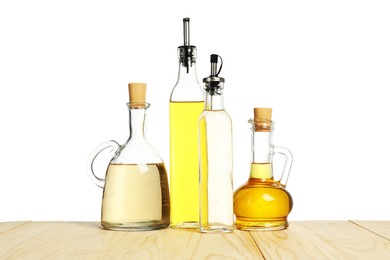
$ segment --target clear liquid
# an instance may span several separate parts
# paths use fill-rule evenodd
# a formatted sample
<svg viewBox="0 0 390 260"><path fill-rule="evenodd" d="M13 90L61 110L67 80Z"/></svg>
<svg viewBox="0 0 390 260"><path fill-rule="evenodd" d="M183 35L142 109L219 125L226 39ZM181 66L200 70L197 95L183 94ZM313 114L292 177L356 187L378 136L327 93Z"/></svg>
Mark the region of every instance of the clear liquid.
<svg viewBox="0 0 390 260"><path fill-rule="evenodd" d="M246 184L237 189L234 195L234 212L236 216L236 228L242 230L252 230L256 229L273 230L284 229L288 227L287 217L291 210L293 205L292 197L283 187L279 182L273 180L272 175L272 167L271 163L253 163L251 166L251 177Z"/></svg>
<svg viewBox="0 0 390 260"><path fill-rule="evenodd" d="M199 117L204 107L204 101L200 102L170 102L170 183L171 205L171 227L176 228L197 228L199 225L199 176L198 153L198 123Z"/></svg>
<svg viewBox="0 0 390 260"><path fill-rule="evenodd" d="M233 203L232 161L232 133L231 120L227 113L223 110L217 111L207 111L203 112L200 121L200 161L201 165L200 188L200 228L201 232L231 232L234 228Z"/></svg>
<svg viewBox="0 0 390 260"><path fill-rule="evenodd" d="M169 227L170 215L169 191L168 186L167 176L164 164L110 164L107 170L103 195L102 206L102 226L107 229L118 230L151 230Z"/></svg>

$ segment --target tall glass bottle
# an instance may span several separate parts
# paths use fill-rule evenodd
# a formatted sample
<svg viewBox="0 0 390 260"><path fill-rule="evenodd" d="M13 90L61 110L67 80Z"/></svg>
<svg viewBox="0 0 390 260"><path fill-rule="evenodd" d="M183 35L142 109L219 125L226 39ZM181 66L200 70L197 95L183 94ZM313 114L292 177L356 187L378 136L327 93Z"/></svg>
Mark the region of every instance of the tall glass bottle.
<svg viewBox="0 0 390 260"><path fill-rule="evenodd" d="M242 230L277 230L284 229L288 227L287 217L292 209L293 203L291 195L285 189L292 163L292 156L290 151L286 148L274 146L272 142L272 135L274 122L271 121L272 110L269 108L255 108L255 118L250 120L252 133L252 160L249 180L235 191L234 198L234 212L236 216L236 228ZM286 159L283 172L280 179L274 179L272 164L273 154L280 154L284 155Z"/></svg>
<svg viewBox="0 0 390 260"><path fill-rule="evenodd" d="M204 106L203 93L198 82L196 70L196 47L190 44L189 18L183 18L184 34L184 45L178 47L179 69L178 79L170 97L170 183L171 205L171 227L176 228L197 228L199 225L199 190L198 186L199 178L198 155L198 120Z"/></svg>
<svg viewBox="0 0 390 260"><path fill-rule="evenodd" d="M168 180L163 160L156 151L147 141L145 137L145 125L146 111L151 104L145 102L146 83L129 83L130 103L126 103L129 110L130 136L125 144L120 145L115 141L107 141L96 148L89 157L88 167L88 171L93 180L99 187L104 188L102 201L101 222L103 228L113 230L125 230L132 231L153 230L167 228L170 223L170 209ZM104 179L97 177L93 170L93 164L98 154L106 149L111 149L115 151L114 155L110 162L106 171L106 175Z"/></svg>
<svg viewBox="0 0 390 260"><path fill-rule="evenodd" d="M200 199L200 232L231 232L234 228L233 201L232 160L232 125L230 117L224 108L223 92L225 79L219 76L220 69L217 73L218 55L211 54L211 75L203 80L206 94L205 107L199 119L199 154L200 176L200 185L199 189Z"/></svg>

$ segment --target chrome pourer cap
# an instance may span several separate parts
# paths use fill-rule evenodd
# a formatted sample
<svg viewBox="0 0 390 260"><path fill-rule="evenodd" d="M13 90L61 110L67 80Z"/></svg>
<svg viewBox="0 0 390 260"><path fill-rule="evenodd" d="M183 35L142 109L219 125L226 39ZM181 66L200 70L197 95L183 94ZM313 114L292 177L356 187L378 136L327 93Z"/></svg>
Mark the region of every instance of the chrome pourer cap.
<svg viewBox="0 0 390 260"><path fill-rule="evenodd" d="M184 43L183 45L178 47L178 57L182 66L186 67L187 68L187 72L188 74L189 66L192 66L192 63L196 62L197 53L196 48L195 46L191 45L190 44L190 27L189 22L190 24L190 18L183 18L183 33Z"/></svg>
<svg viewBox="0 0 390 260"><path fill-rule="evenodd" d="M212 95L217 94L219 94L223 87L225 80L223 77L219 77L219 74L222 68L223 63L222 59L219 55L215 54L211 54L210 56L211 70L210 76L203 79L204 85L204 89ZM221 64L218 70L218 57L221 61Z"/></svg>

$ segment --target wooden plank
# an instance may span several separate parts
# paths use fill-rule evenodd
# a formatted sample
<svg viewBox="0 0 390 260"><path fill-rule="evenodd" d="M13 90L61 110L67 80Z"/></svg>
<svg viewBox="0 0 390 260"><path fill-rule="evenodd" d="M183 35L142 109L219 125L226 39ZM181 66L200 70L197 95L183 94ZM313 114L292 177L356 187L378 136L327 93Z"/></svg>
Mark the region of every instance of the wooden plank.
<svg viewBox="0 0 390 260"><path fill-rule="evenodd" d="M54 223L45 225L38 226L32 222L27 224L19 226L15 229L10 230L0 235L0 259L14 259L18 258L13 256L18 250L23 248L28 247L29 243L37 239L50 229L58 225L58 223Z"/></svg>
<svg viewBox="0 0 390 260"><path fill-rule="evenodd" d="M217 259L225 259L229 258L240 259L264 259L249 233L237 231L230 234L201 234L195 231L167 229L163 230L143 232L126 232L101 230L99 223L83 222L34 222L28 225L20 227L13 232L8 232L0 237L0 259L17 259L21 258L28 259L50 259L54 258L73 259L204 259L208 258Z"/></svg>
<svg viewBox="0 0 390 260"><path fill-rule="evenodd" d="M390 221L359 221L353 220L351 222L362 227L387 239L390 240Z"/></svg>
<svg viewBox="0 0 390 260"><path fill-rule="evenodd" d="M251 234L264 255L265 259L338 259L338 252L319 238L304 230L299 226L297 222L290 222L290 226L287 230L275 231L251 231Z"/></svg>
<svg viewBox="0 0 390 260"><path fill-rule="evenodd" d="M0 222L0 234L8 231L23 225L32 222L30 221L21 221L19 222Z"/></svg>
<svg viewBox="0 0 390 260"><path fill-rule="evenodd" d="M266 259L390 259L390 241L378 236L347 221L309 221L307 222L291 222L290 226L287 230L270 232L251 232L251 233Z"/></svg>
<svg viewBox="0 0 390 260"><path fill-rule="evenodd" d="M261 253L249 233L236 230L232 233L218 234L201 234L197 231L175 230L170 230L169 240L167 238L167 244L165 245L170 253L164 256L162 259L263 259Z"/></svg>

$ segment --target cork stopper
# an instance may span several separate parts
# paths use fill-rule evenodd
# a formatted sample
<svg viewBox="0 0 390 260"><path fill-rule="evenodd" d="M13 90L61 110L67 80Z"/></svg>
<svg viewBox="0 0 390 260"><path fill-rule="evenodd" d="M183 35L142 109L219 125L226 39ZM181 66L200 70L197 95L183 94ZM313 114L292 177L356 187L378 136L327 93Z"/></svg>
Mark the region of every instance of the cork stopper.
<svg viewBox="0 0 390 260"><path fill-rule="evenodd" d="M129 99L130 103L145 103L146 91L146 83L130 83L128 84L129 92Z"/></svg>
<svg viewBox="0 0 390 260"><path fill-rule="evenodd" d="M256 132L268 132L272 131L272 108L254 108L254 114L253 125Z"/></svg>
<svg viewBox="0 0 390 260"><path fill-rule="evenodd" d="M271 121L272 121L272 108L254 108L254 118L257 119L265 119Z"/></svg>

